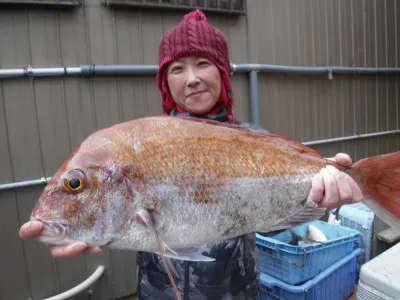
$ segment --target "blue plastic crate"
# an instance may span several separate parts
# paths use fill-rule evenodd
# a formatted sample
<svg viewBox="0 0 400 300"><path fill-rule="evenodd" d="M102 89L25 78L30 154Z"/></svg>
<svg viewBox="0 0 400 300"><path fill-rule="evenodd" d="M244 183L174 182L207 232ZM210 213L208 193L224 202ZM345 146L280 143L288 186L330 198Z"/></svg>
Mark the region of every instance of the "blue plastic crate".
<svg viewBox="0 0 400 300"><path fill-rule="evenodd" d="M301 300L305 299L310 300L345 300L354 292L355 283L357 256L361 254L361 249L357 249L334 264L312 279L301 285L290 285L268 275L261 273L261 287L258 299L261 300L274 300L278 299L293 300Z"/></svg>
<svg viewBox="0 0 400 300"><path fill-rule="evenodd" d="M260 234L256 233L256 239L259 255L260 267L260 271L270 275L289 284L295 285L303 283L312 278L327 268L359 247L359 243L361 236L359 231L342 226L332 225L322 221L317 220L294 227L294 231L299 235L305 237L307 233L308 224L312 224L324 233L328 240L323 243L300 246L290 245L289 242L293 239L290 231L286 230L272 237L265 237Z"/></svg>

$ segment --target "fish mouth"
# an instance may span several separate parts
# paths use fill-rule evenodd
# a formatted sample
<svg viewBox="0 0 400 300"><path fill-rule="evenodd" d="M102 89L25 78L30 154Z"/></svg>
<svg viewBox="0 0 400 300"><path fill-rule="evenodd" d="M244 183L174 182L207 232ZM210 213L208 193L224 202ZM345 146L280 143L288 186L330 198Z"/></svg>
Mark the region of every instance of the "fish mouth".
<svg viewBox="0 0 400 300"><path fill-rule="evenodd" d="M46 221L41 219L33 218L32 216L31 220L40 221L43 225L43 229L38 238L40 241L47 244L62 245L70 243L70 241L67 241L66 236L66 231L67 225L59 222L50 221Z"/></svg>

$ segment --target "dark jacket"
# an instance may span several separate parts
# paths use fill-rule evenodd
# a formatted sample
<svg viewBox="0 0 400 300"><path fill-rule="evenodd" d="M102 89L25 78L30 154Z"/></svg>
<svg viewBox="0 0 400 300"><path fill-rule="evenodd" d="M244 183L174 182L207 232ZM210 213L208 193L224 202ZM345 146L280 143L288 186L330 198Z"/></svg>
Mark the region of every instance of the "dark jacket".
<svg viewBox="0 0 400 300"><path fill-rule="evenodd" d="M200 262L184 261L166 258L171 270L174 279L183 300L203 300L207 299L218 300L226 300L230 299L235 300L252 300L257 298L260 285L258 256L255 238L255 234L248 234L236 238L220 242L206 246L203 255L217 259L213 262ZM169 280L160 256L152 253L144 252L138 252L137 257L137 274L138 282L137 291L139 300L168 300L176 299L172 286ZM216 117L214 116L208 118L224 122L226 121L226 113ZM247 123L248 124L241 123L241 125L252 128L254 130L265 130Z"/></svg>

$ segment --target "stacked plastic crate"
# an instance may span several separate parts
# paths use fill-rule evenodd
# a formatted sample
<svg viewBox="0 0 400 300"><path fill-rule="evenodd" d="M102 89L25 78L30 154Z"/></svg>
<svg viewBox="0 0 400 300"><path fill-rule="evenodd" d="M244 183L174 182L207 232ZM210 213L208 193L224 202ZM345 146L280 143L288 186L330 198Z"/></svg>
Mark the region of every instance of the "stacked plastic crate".
<svg viewBox="0 0 400 300"><path fill-rule="evenodd" d="M293 237L289 229L271 237L267 237L260 234L256 235L259 254L261 277L261 287L259 299L263 300L270 299L309 299L344 300L352 294L356 280L357 258L361 254L360 243L361 235L359 231L341 226L333 225L317 220L293 228L297 235L306 237L309 224L318 228L327 238L327 242L304 245L291 244Z"/></svg>

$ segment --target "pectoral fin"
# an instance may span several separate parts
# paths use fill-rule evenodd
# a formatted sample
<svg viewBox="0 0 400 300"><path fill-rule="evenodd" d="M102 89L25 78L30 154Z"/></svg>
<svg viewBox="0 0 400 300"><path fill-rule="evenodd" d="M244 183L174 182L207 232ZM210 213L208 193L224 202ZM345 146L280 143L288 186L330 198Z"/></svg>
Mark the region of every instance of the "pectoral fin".
<svg viewBox="0 0 400 300"><path fill-rule="evenodd" d="M205 256L196 248L188 248L176 250L174 250L169 247L164 242L164 256L167 257L174 259L188 261L200 261L207 262L216 261L214 260L216 259ZM156 251L156 254L160 255L160 253Z"/></svg>
<svg viewBox="0 0 400 300"><path fill-rule="evenodd" d="M155 236L156 241L158 245L160 255L167 272L167 274L172 285L178 300L181 300L181 297L179 291L173 278L171 272L167 263L164 256L168 256L167 253L171 253L171 255L175 255L175 257L177 253L170 250L163 241L158 234L154 225L154 223L150 214L146 209L140 209L137 213L137 215L146 226L150 228L153 232Z"/></svg>
<svg viewBox="0 0 400 300"><path fill-rule="evenodd" d="M140 217L141 221L148 227L154 231L155 231L155 228L151 216L148 211L144 209L140 209L137 213L138 217Z"/></svg>
<svg viewBox="0 0 400 300"><path fill-rule="evenodd" d="M154 232L156 239L159 244L159 251L155 252L156 254L174 259L188 261L215 261L215 259L205 256L200 253L198 249L194 248L187 248L183 249L175 250L169 247L160 237L157 233L152 219L150 213L144 209L140 209L137 214L141 221Z"/></svg>

